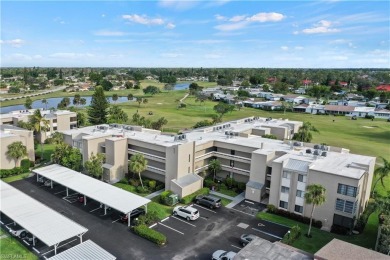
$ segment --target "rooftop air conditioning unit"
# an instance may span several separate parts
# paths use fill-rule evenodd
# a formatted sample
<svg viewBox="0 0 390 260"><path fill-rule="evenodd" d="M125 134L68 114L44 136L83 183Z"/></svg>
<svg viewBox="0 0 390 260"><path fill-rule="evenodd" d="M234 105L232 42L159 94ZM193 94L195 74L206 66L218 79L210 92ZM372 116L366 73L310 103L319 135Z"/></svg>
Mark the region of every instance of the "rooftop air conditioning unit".
<svg viewBox="0 0 390 260"><path fill-rule="evenodd" d="M185 138L186 140L186 135L184 133L182 136L183 141Z"/></svg>
<svg viewBox="0 0 390 260"><path fill-rule="evenodd" d="M326 157L327 156L327 152L325 151L324 150L321 154L321 156Z"/></svg>
<svg viewBox="0 0 390 260"><path fill-rule="evenodd" d="M320 155L319 150L314 150L313 155L317 156Z"/></svg>
<svg viewBox="0 0 390 260"><path fill-rule="evenodd" d="M314 147L314 149L320 149L320 146L317 144L315 144Z"/></svg>
<svg viewBox="0 0 390 260"><path fill-rule="evenodd" d="M235 131L234 136L238 136L239 134L240 133L236 132Z"/></svg>
<svg viewBox="0 0 390 260"><path fill-rule="evenodd" d="M311 149L306 149L306 153L309 154L311 154L312 150L311 152Z"/></svg>

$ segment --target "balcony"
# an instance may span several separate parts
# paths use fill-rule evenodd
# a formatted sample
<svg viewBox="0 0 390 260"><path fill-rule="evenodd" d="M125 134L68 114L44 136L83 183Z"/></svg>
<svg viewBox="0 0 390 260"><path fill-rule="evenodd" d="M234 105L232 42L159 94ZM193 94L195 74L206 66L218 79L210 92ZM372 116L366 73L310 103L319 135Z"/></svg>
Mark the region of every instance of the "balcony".
<svg viewBox="0 0 390 260"><path fill-rule="evenodd" d="M155 167L151 166L148 165L147 168L148 171L152 172L165 176L165 170Z"/></svg>
<svg viewBox="0 0 390 260"><path fill-rule="evenodd" d="M215 157L222 158L230 160L232 160L240 162L249 163L251 162L251 158L248 158L234 155L213 151L208 153L195 157L195 161L203 160L211 157Z"/></svg>
<svg viewBox="0 0 390 260"><path fill-rule="evenodd" d="M235 173L247 176L250 176L250 171L248 170L241 169L236 167L232 167L228 165L221 165L222 170L229 172ZM193 172L198 173L204 170L205 169L207 169L209 165L207 165L209 164L205 165L194 170L196 171Z"/></svg>
<svg viewBox="0 0 390 260"><path fill-rule="evenodd" d="M137 151L138 150L128 149L128 152L132 154L136 154L137 153L141 154L147 159L153 160L156 161L165 163L165 159L166 158L155 155L143 152Z"/></svg>

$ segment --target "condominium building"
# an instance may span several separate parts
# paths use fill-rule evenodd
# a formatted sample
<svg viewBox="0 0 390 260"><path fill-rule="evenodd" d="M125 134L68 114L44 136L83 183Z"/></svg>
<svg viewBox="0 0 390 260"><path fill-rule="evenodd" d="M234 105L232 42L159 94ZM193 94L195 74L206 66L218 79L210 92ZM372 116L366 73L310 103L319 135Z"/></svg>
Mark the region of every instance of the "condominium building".
<svg viewBox="0 0 390 260"><path fill-rule="evenodd" d="M143 176L165 182L165 188L183 196L191 193L202 187L204 179L199 176L207 169L210 161L215 158L220 161L222 169L216 174L219 179L230 177L246 184L245 198L253 201L273 204L280 208L306 216L310 215L311 206L304 203L304 195L307 185L315 183L323 185L327 190L327 202L316 210L314 218L322 221L325 228L329 229L334 222L343 225L350 225L355 217L361 214L366 205L369 195L375 161L374 157L351 154L347 149L289 141L298 130L302 122L268 118L250 117L213 126L196 129L174 136L138 126L119 125L115 124L94 126L77 129L62 131L66 143L81 150L85 162L92 153L106 153L106 161L104 165L103 179L108 182L115 182L121 179L128 170L128 160L135 153L143 154L148 161L148 166ZM279 140L263 138L264 135L275 135Z"/></svg>
<svg viewBox="0 0 390 260"><path fill-rule="evenodd" d="M45 132L36 136L37 140L43 142L53 133L57 131L62 131L72 129L77 127L77 113L66 110L49 110L41 109L41 113L44 118L48 121L48 125L49 129ZM35 109L30 109L28 110L19 110L15 111L5 114L0 114L0 125L4 124L18 126L18 122L28 122L30 117L34 114Z"/></svg>
<svg viewBox="0 0 390 260"><path fill-rule="evenodd" d="M31 161L35 161L34 145L33 132L28 130L10 125L0 125L0 169L11 169L15 167L15 163L14 159L8 157L6 154L8 150L8 145L12 144L12 143L20 141L27 149L27 158Z"/></svg>

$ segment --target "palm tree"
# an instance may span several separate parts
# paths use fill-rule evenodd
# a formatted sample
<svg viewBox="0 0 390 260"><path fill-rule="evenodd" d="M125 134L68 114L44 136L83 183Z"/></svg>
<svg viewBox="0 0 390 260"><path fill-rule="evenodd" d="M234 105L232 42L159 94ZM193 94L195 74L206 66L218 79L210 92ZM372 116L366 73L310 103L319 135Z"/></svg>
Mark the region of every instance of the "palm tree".
<svg viewBox="0 0 390 260"><path fill-rule="evenodd" d="M41 159L43 159L43 144L42 140L43 140L42 136L42 132L45 132L49 130L49 121L44 118L41 113L39 109L38 109L34 111L34 113L30 118L30 122L35 133L40 134L41 150Z"/></svg>
<svg viewBox="0 0 390 260"><path fill-rule="evenodd" d="M309 238L312 224L313 214L316 206L322 205L326 201L326 197L325 192L326 194L326 189L322 186L318 184L311 184L306 187L306 191L304 196L306 204L312 204L312 209L310 219L309 229L307 235Z"/></svg>
<svg viewBox="0 0 390 260"><path fill-rule="evenodd" d="M47 105L48 103L46 99L42 99L41 103L42 101L42 104L45 104L45 108L47 111Z"/></svg>
<svg viewBox="0 0 390 260"><path fill-rule="evenodd" d="M7 156L15 160L15 166L16 168L18 164L20 159L26 156L27 156L27 149L25 145L20 141L16 141L18 142L14 142L7 146L8 149L6 153Z"/></svg>
<svg viewBox="0 0 390 260"><path fill-rule="evenodd" d="M373 195L376 187L379 181L380 181L383 187L385 187L383 181L385 177L389 176L390 172L390 162L383 157L379 157L383 160L383 166L381 166L375 169L374 174L374 175L377 178L373 186L371 196Z"/></svg>
<svg viewBox="0 0 390 260"><path fill-rule="evenodd" d="M304 122L302 126L299 129L297 133L295 133L292 139L295 140L297 140L303 142L311 142L312 138L312 131L315 132L319 133L319 130L314 127L310 122Z"/></svg>
<svg viewBox="0 0 390 260"><path fill-rule="evenodd" d="M129 162L129 170L138 174L142 188L144 188L141 176L141 172L145 171L147 168L147 161L142 154L137 153L133 155L132 155Z"/></svg>
<svg viewBox="0 0 390 260"><path fill-rule="evenodd" d="M210 161L208 168L208 170L212 172L213 174L213 181L215 181L216 175L216 173L222 170L220 161L218 159L214 159Z"/></svg>

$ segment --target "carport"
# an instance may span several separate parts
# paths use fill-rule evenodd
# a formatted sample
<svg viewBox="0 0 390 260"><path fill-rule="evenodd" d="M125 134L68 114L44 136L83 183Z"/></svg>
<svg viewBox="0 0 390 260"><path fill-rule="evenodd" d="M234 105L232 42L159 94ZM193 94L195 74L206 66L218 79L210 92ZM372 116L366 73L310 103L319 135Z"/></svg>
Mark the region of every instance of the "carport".
<svg viewBox="0 0 390 260"><path fill-rule="evenodd" d="M10 185L0 180L0 190L1 196L0 211L33 235L33 237L38 239L49 247L54 246L54 251L56 255L58 244L76 236L80 238L80 242L82 242L82 236L89 230L62 215ZM33 239L33 246L35 246L35 239Z"/></svg>
<svg viewBox="0 0 390 260"><path fill-rule="evenodd" d="M101 247L92 241L88 240L84 242L48 259L51 260L65 260L82 259L105 260L114 260L117 258L111 254Z"/></svg>
<svg viewBox="0 0 390 260"><path fill-rule="evenodd" d="M54 181L55 182L65 187L67 196L69 196L69 189L76 191L76 192L84 195L84 205L86 205L87 197L92 199L104 205L104 216L107 212L107 208L112 208L120 212L128 215L128 226L130 226L130 215L132 211L142 206L145 206L145 212L147 212L147 204L150 200L127 191L121 189L99 180L93 178L65 167L55 164L41 168L35 169L33 171L37 176L37 181L40 175L51 181L51 187Z"/></svg>

